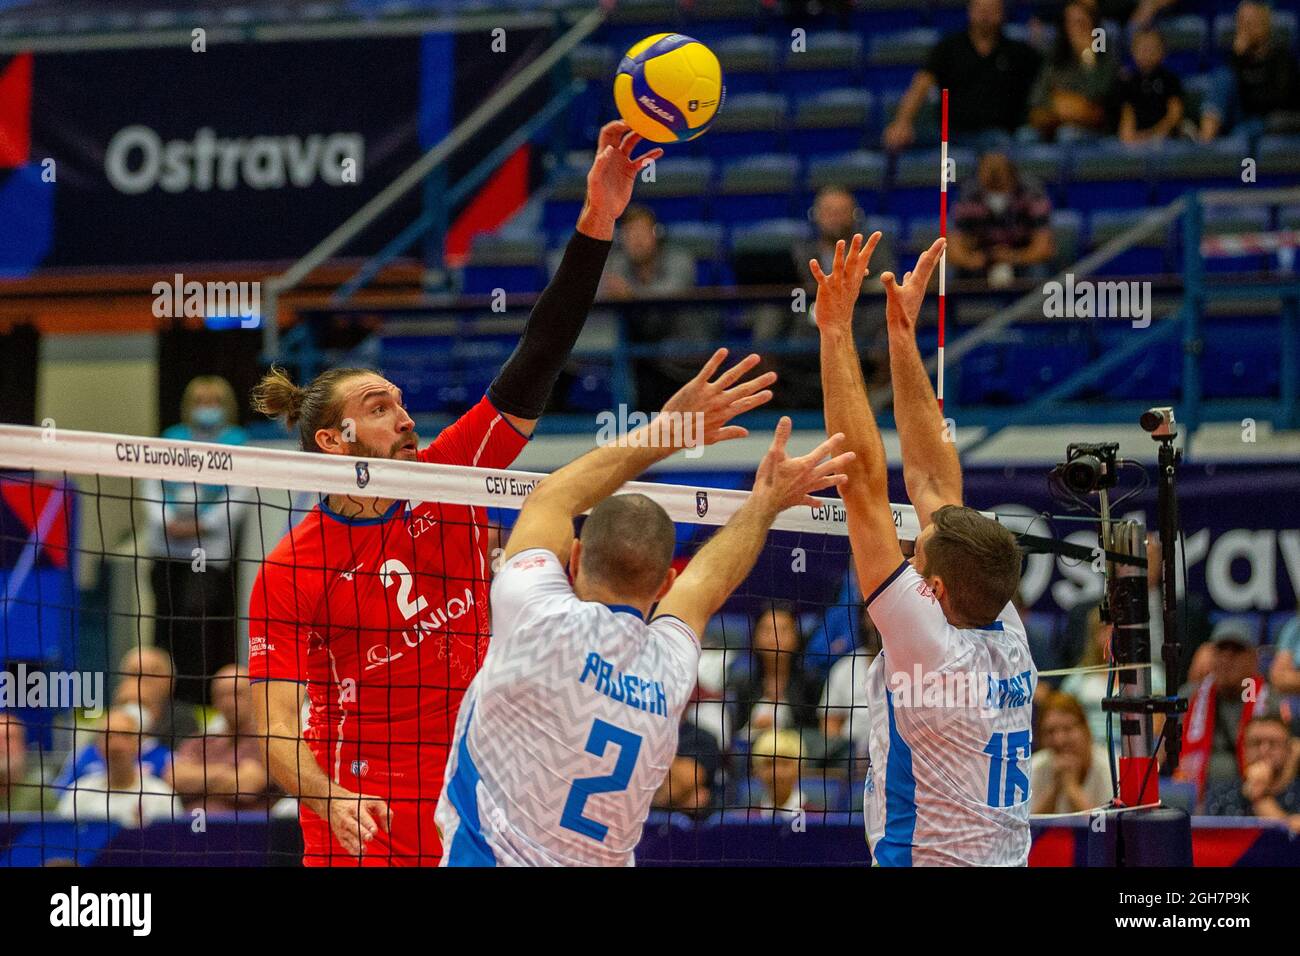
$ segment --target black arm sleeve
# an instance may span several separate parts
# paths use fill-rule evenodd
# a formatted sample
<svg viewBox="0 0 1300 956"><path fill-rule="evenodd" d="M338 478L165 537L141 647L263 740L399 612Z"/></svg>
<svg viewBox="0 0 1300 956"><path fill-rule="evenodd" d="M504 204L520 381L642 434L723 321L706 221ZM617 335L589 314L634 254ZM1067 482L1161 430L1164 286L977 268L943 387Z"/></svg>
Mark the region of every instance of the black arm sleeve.
<svg viewBox="0 0 1300 956"><path fill-rule="evenodd" d="M576 232L569 241L557 272L534 305L519 343L487 390L488 398L499 411L525 419L536 419L541 416L556 381L568 359L594 300L605 263L612 243Z"/></svg>

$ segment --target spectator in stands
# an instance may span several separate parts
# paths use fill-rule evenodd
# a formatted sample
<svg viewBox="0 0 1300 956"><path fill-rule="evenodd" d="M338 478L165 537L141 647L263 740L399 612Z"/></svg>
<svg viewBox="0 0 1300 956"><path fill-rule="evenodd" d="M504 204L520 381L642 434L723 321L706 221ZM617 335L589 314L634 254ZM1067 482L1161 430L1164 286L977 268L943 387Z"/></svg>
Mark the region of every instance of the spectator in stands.
<svg viewBox="0 0 1300 956"><path fill-rule="evenodd" d="M4 820L8 814L38 812L54 809L54 791L44 787L39 761L29 759L24 723L16 713L0 711L0 820Z"/></svg>
<svg viewBox="0 0 1300 956"><path fill-rule="evenodd" d="M1259 638L1257 623L1245 617L1228 617L1217 622L1211 636L1212 653L1210 674L1198 683L1186 685L1180 693L1190 700L1185 720L1182 756L1176 777L1196 784L1198 800L1213 786L1241 783L1244 765L1243 739L1245 730L1256 712L1267 704L1268 689L1259 670L1258 652Z"/></svg>
<svg viewBox="0 0 1300 956"><path fill-rule="evenodd" d="M1120 113L1118 134L1121 141L1132 144L1148 142L1159 142L1177 133L1184 119L1183 87L1180 78L1163 64L1165 51L1163 39L1156 28L1144 28L1132 37L1131 48L1135 69L1126 75L1119 88Z"/></svg>
<svg viewBox="0 0 1300 956"><path fill-rule="evenodd" d="M1208 99L1202 110L1199 133L1202 141L1207 142L1226 132L1241 132L1254 136L1267 130L1284 131L1300 129L1300 71L1295 56L1274 38L1270 7L1257 0L1243 0L1236 10L1236 28L1228 66L1215 72Z"/></svg>
<svg viewBox="0 0 1300 956"><path fill-rule="evenodd" d="M972 0L968 5L968 30L944 37L931 51L924 66L916 73L899 104L896 117L884 130L883 145L891 151L903 149L915 142L915 120L933 89L949 88L949 123L952 139L979 150L1006 144L1014 131L1024 123L1029 94L1040 66L1039 56L1028 44L1006 37L1002 29L1005 19L1003 0Z"/></svg>
<svg viewBox="0 0 1300 956"><path fill-rule="evenodd" d="M868 234L863 215L852 192L841 185L828 185L818 189L808 215L812 227L808 237L795 243L790 252L789 275L808 287L807 309L795 312L789 304L762 306L755 309L753 327L756 347L767 341L784 342L801 340L814 346L808 354L777 356L772 365L781 377L774 388L778 407L803 408L817 406L821 400L819 362L815 346L818 333L811 305L815 288L808 265L815 258L824 268L830 268L838 241L850 242L856 232ZM855 335L863 356L864 373L868 381L879 381L881 373L887 371L887 342L883 317L878 309L864 307L855 311ZM896 261L889 236L883 236L872 258L872 274L896 270ZM767 281L775 284L781 277L772 272Z"/></svg>
<svg viewBox="0 0 1300 956"><path fill-rule="evenodd" d="M759 811L759 816L792 814L807 809L800 778L805 774L801 738L795 730L777 730L769 728L754 741L750 753L751 774L757 786L751 792L750 809Z"/></svg>
<svg viewBox="0 0 1300 956"><path fill-rule="evenodd" d="M881 638L868 613L860 612L860 642L852 653L839 658L831 668L820 702L819 711L822 721L822 733L827 742L827 762L866 760L870 729L866 674L881 648Z"/></svg>
<svg viewBox="0 0 1300 956"><path fill-rule="evenodd" d="M169 651L177 667L175 696L190 703L204 705L208 681L220 666L236 660L236 599L234 573L230 563L236 536L249 505L232 501L228 487L187 482L151 482L147 492L149 535L155 562L150 576L156 604L155 644ZM219 376L198 376L189 382L182 396L181 423L164 430L163 438L237 445L245 443L248 435L237 424L238 408L231 384Z"/></svg>
<svg viewBox="0 0 1300 956"><path fill-rule="evenodd" d="M1063 7L1053 55L1042 66L1030 96L1029 122L1044 140L1062 139L1066 140L1098 135L1113 129L1111 111L1120 77L1118 55L1109 43L1098 43L1094 32L1100 28L1096 9L1082 0L1074 0Z"/></svg>
<svg viewBox="0 0 1300 956"><path fill-rule="evenodd" d="M1300 779L1296 776L1300 763L1300 742L1293 737L1285 720L1273 712L1253 717L1245 727L1243 738L1243 760L1245 771L1240 781L1228 781L1208 787L1204 799L1204 812L1209 815L1246 816L1285 820L1293 833L1300 834Z"/></svg>
<svg viewBox="0 0 1300 956"><path fill-rule="evenodd" d="M805 674L802 664L802 642L797 617L792 606L784 602L775 602L755 619L752 634L752 670L740 683L735 694L738 711L735 725L740 735L751 740L769 729L777 730L815 728L817 724L815 706L819 696L817 682Z"/></svg>
<svg viewBox="0 0 1300 956"><path fill-rule="evenodd" d="M198 727L193 706L176 703L172 696L173 678L172 660L165 650L154 647L138 646L126 651L118 666L119 681L114 689L112 706L131 711L144 729L141 744L141 760L151 774L165 780L171 780L172 751L178 740L196 731ZM78 743L51 785L57 790L67 790L78 779L88 774L101 773L105 770L102 750L93 743Z"/></svg>
<svg viewBox="0 0 1300 956"><path fill-rule="evenodd" d="M1062 691L1048 691L1036 706L1035 748L1031 762L1032 813L1069 813L1089 810L1106 804L1113 796L1108 755L1105 747L1095 743L1084 711L1077 699Z"/></svg>
<svg viewBox="0 0 1300 956"><path fill-rule="evenodd" d="M696 262L689 253L664 241L661 226L649 207L631 204L617 225L617 243L608 258L600 289L603 299L632 303L623 309L629 341L638 344L699 341L711 347L717 336L716 324L698 310L634 305L637 299L670 296L690 290L696 286ZM637 405L644 409L657 409L698 370L698 362L692 359L667 359L639 360L635 363Z"/></svg>
<svg viewBox="0 0 1300 956"><path fill-rule="evenodd" d="M1278 635L1270 671L1270 682L1275 693L1285 696L1300 695L1300 614L1286 623Z"/></svg>
<svg viewBox="0 0 1300 956"><path fill-rule="evenodd" d="M680 729L677 750L666 777L653 798L652 805L655 809L681 812L695 819L703 819L722 806L719 775L722 764L722 755L713 735L685 721Z"/></svg>
<svg viewBox="0 0 1300 956"><path fill-rule="evenodd" d="M267 809L271 801L271 789L266 766L266 738L257 734L254 718L252 696L246 668L240 665L227 665L212 679L211 698L219 718L208 726L203 734L184 741L176 752L173 764L174 786L184 801L186 811L200 806L208 812Z"/></svg>
<svg viewBox="0 0 1300 956"><path fill-rule="evenodd" d="M177 741L193 734L199 729L198 710L193 704L176 700L173 694L176 683L174 663L165 648L140 645L127 651L119 662L118 675L119 679L113 697L113 705L135 705L140 707L143 725L147 733L161 741L170 750L176 746Z"/></svg>
<svg viewBox="0 0 1300 956"><path fill-rule="evenodd" d="M1051 204L1040 185L1020 175L1006 153L990 152L980 158L976 188L963 192L953 211L953 233L947 254L961 275L984 277L992 287L1003 287L1017 277L1043 278L1047 276L1049 262L1055 254L1055 242L1050 226Z"/></svg>
<svg viewBox="0 0 1300 956"><path fill-rule="evenodd" d="M183 812L180 800L167 782L152 774L141 761L142 733L137 715L127 708L113 708L104 716L98 747L103 761L103 769L78 778L59 802L58 811L60 816L80 821L110 820L127 827L142 827L156 821L177 819Z"/></svg>

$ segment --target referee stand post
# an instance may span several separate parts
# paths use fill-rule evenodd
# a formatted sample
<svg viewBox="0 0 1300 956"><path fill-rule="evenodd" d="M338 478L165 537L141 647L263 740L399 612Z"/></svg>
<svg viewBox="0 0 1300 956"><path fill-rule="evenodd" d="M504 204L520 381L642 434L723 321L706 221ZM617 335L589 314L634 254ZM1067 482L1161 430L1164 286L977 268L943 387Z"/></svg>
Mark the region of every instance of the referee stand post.
<svg viewBox="0 0 1300 956"><path fill-rule="evenodd" d="M1142 521L1128 520L1113 523L1102 521L1106 551L1135 560L1110 562L1107 578L1110 619L1112 623L1111 659L1118 678L1118 694L1103 699L1103 709L1118 716L1120 730L1119 797L1110 807L1094 812L1087 835L1087 862L1089 866L1130 867L1192 866L1191 816L1185 811L1160 805L1158 760L1159 742L1153 734L1154 713L1166 713L1169 700L1153 696L1146 563L1146 531Z"/></svg>

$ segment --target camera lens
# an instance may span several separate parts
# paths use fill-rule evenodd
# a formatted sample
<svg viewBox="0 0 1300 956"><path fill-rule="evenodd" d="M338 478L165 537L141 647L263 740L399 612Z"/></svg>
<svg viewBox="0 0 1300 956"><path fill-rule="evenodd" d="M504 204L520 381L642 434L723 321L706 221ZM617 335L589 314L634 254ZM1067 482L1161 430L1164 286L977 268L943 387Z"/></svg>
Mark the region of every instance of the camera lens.
<svg viewBox="0 0 1300 956"><path fill-rule="evenodd" d="M1079 494L1086 494L1096 489L1102 472L1102 463L1097 457L1090 455L1082 455L1067 463L1063 471L1062 480L1069 489Z"/></svg>

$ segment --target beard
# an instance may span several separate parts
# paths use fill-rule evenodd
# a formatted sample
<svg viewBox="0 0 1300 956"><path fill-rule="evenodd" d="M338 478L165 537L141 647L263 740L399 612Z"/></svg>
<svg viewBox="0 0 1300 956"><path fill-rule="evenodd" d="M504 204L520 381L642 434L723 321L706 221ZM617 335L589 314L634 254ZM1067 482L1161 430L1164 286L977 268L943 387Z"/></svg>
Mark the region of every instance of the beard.
<svg viewBox="0 0 1300 956"><path fill-rule="evenodd" d="M349 455L356 457L393 460L397 458L399 452L410 444L418 452L419 444L418 435L412 432L383 449L379 448L362 441L356 441L349 444Z"/></svg>

